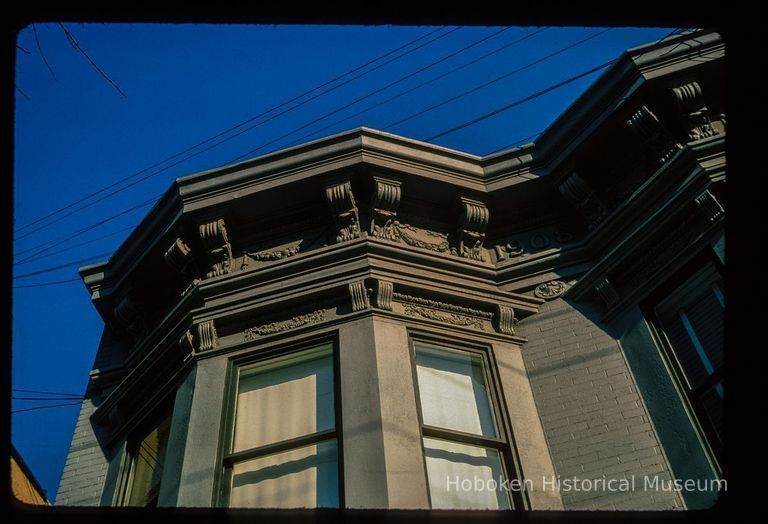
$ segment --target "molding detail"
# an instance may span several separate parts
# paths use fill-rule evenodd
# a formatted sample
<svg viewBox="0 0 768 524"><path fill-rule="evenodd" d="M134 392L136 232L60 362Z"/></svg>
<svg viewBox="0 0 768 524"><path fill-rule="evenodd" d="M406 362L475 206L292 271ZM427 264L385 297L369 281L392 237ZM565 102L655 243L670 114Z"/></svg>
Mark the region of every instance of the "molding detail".
<svg viewBox="0 0 768 524"><path fill-rule="evenodd" d="M611 307L619 301L620 296L614 285L609 280L607 276L604 276L595 284L594 288L598 295L609 309Z"/></svg>
<svg viewBox="0 0 768 524"><path fill-rule="evenodd" d="M707 190L694 199L699 209L706 217L710 222L714 222L719 218L724 215L725 211L714 195L707 189Z"/></svg>
<svg viewBox="0 0 768 524"><path fill-rule="evenodd" d="M184 355L195 352L194 336L191 330L186 330L179 339L178 343L181 350Z"/></svg>
<svg viewBox="0 0 768 524"><path fill-rule="evenodd" d="M392 309L393 287L393 283L388 281L380 280L376 280L376 284L373 297L374 301L374 305L378 308L391 311Z"/></svg>
<svg viewBox="0 0 768 524"><path fill-rule="evenodd" d="M570 204L584 217L587 222L589 229L594 229L607 215L607 211L605 207L587 184L576 172L572 172L558 187L559 191Z"/></svg>
<svg viewBox="0 0 768 524"><path fill-rule="evenodd" d="M482 251L485 234L489 219L489 211L484 203L464 197L460 197L461 211L457 233L458 244L456 252L459 256L479 261L485 261Z"/></svg>
<svg viewBox="0 0 768 524"><path fill-rule="evenodd" d="M452 304L394 292L392 295L393 299L406 303L421 305L436 309L441 309L452 312L484 318L489 320L493 318L493 313Z"/></svg>
<svg viewBox="0 0 768 524"><path fill-rule="evenodd" d="M470 326L479 329L483 329L483 324L481 319L464 315L453 313L444 313L425 307L408 304L404 306L404 313L409 316L416 316L460 326Z"/></svg>
<svg viewBox="0 0 768 524"><path fill-rule="evenodd" d="M401 182L394 180L373 176L374 190L373 196L371 202L370 214L371 218L369 231L372 236L389 240L398 241L399 237L395 223L397 215L397 211L401 198Z"/></svg>
<svg viewBox="0 0 768 524"><path fill-rule="evenodd" d="M688 141L693 141L712 136L717 134L710 121L708 108L706 107L701 87L698 83L694 81L671 89L673 95L680 113L683 124L686 128Z"/></svg>
<svg viewBox="0 0 768 524"><path fill-rule="evenodd" d="M364 281L359 281L348 284L352 306L352 311L354 312L369 308L370 304L368 293L365 287Z"/></svg>
<svg viewBox="0 0 768 524"><path fill-rule="evenodd" d="M206 273L206 278L209 278L229 273L231 271L232 251L223 218L199 225L199 233L204 246L206 250L211 270Z"/></svg>
<svg viewBox="0 0 768 524"><path fill-rule="evenodd" d="M330 206L336 226L336 242L341 242L360 237L359 218L358 211L351 188L351 181L346 181L338 184L326 186L325 191L327 200Z"/></svg>
<svg viewBox="0 0 768 524"><path fill-rule="evenodd" d="M199 350L203 351L215 348L218 344L218 335L213 320L211 320L198 324L197 330L199 346Z"/></svg>
<svg viewBox="0 0 768 524"><path fill-rule="evenodd" d="M114 309L114 316L118 323L124 327L130 334L136 338L141 338L145 336L147 332L147 327L144 317L140 314L138 309L129 296L125 296Z"/></svg>
<svg viewBox="0 0 768 524"><path fill-rule="evenodd" d="M268 335L297 328L305 325L319 322L325 320L325 310L317 310L312 313L301 315L282 321L275 322L244 330L244 335L246 340L253 340L260 336Z"/></svg>
<svg viewBox="0 0 768 524"><path fill-rule="evenodd" d="M514 325L516 321L513 308L505 305L497 304L497 309L495 317L495 326L498 331L505 334L514 335Z"/></svg>
<svg viewBox="0 0 768 524"><path fill-rule="evenodd" d="M626 125L645 143L647 147L653 151L654 155L659 163L663 163L670 159L681 147L681 146L667 131L661 123L658 118L647 106L641 105L626 122Z"/></svg>
<svg viewBox="0 0 768 524"><path fill-rule="evenodd" d="M245 252L244 255L249 258L258 261L273 261L294 256L300 252L300 244L289 248L253 253ZM247 267L247 260L243 265L243 267Z"/></svg>
<svg viewBox="0 0 768 524"><path fill-rule="evenodd" d="M567 285L561 281L557 280L553 280L539 285L534 289L534 296L546 300L550 300L562 295L567 288Z"/></svg>
<svg viewBox="0 0 768 524"><path fill-rule="evenodd" d="M182 238L177 238L171 246L164 252L164 259L168 266L179 274L184 275L188 273L188 268L193 259L191 250Z"/></svg>

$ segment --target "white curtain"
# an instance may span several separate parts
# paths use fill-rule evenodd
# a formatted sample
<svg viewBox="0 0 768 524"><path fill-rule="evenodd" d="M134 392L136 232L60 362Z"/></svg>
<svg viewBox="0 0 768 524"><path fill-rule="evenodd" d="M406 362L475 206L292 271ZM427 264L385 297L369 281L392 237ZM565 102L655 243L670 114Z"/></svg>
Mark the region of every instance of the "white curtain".
<svg viewBox="0 0 768 524"><path fill-rule="evenodd" d="M482 359L476 355L418 345L416 349L417 376L423 422L427 425L486 436L495 437L497 433L483 369Z"/></svg>
<svg viewBox="0 0 768 524"><path fill-rule="evenodd" d="M237 400L233 446L233 452L254 448L334 428L333 364L329 347L321 351L314 351L241 370Z"/></svg>
<svg viewBox="0 0 768 524"><path fill-rule="evenodd" d="M338 484L338 460L337 445L334 439L313 445L237 463L233 468L230 501L230 507L293 508L339 507Z"/></svg>
<svg viewBox="0 0 768 524"><path fill-rule="evenodd" d="M425 456L431 501L433 509L509 509L510 505L508 493L503 485L503 474L501 461L498 451L491 449L424 437Z"/></svg>

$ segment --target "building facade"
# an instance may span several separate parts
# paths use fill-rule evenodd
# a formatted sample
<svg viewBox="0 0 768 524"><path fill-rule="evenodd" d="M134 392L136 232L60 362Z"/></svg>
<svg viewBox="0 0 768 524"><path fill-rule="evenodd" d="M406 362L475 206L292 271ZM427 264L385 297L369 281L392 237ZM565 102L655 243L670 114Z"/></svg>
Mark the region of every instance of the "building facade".
<svg viewBox="0 0 768 524"><path fill-rule="evenodd" d="M363 128L177 180L109 260L79 270L105 326L57 497L59 505L242 507L442 508L527 510L708 508L723 490L723 417L725 150L724 43L716 31L700 30L627 51L533 144L482 157Z"/></svg>

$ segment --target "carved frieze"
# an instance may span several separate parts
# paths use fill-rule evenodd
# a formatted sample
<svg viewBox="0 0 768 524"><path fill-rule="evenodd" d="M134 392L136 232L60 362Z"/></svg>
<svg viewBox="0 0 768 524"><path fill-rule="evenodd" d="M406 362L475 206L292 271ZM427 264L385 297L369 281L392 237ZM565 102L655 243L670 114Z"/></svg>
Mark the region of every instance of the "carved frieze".
<svg viewBox="0 0 768 524"><path fill-rule="evenodd" d="M255 339L259 336L269 335L297 328L302 326L319 322L325 320L325 310L320 309L307 314L296 316L286 320L274 322L251 328L244 330L244 336L246 340L251 340Z"/></svg>
<svg viewBox="0 0 768 524"><path fill-rule="evenodd" d="M482 319L455 313L446 313L426 307L410 304L406 304L403 311L406 315L414 317L418 316L424 318L454 325L473 327L477 329L483 329L483 324Z"/></svg>
<svg viewBox="0 0 768 524"><path fill-rule="evenodd" d="M325 188L325 192L327 200L331 209L336 227L336 242L341 242L360 237L360 230L358 210L351 187L351 181L346 181L330 185Z"/></svg>
<svg viewBox="0 0 768 524"><path fill-rule="evenodd" d="M485 260L483 253L483 243L489 219L489 211L484 203L464 197L460 197L460 203L461 209L457 234L457 245L454 253L462 257L474 260L481 261Z"/></svg>
<svg viewBox="0 0 768 524"><path fill-rule="evenodd" d="M401 197L401 182L375 176L373 177L374 189L371 202L370 217L370 227L369 231L372 236L389 240L398 241L399 237L395 224L397 216L397 210L399 206Z"/></svg>
<svg viewBox="0 0 768 524"><path fill-rule="evenodd" d="M353 312L359 311L368 308L370 305L367 288L366 290L364 282L363 280L351 283L348 286Z"/></svg>
<svg viewBox="0 0 768 524"><path fill-rule="evenodd" d="M664 163L676 153L682 147L670 134L661 123L656 115L646 105L641 105L625 123L645 144L653 153L654 156L659 163Z"/></svg>
<svg viewBox="0 0 768 524"><path fill-rule="evenodd" d="M497 309L495 317L495 326L498 331L505 334L514 335L514 325L516 321L514 314L514 309L510 306L497 304Z"/></svg>
<svg viewBox="0 0 768 524"><path fill-rule="evenodd" d="M123 328L136 338L141 338L145 336L147 332L147 326L143 315L139 312L139 308L135 305L130 296L125 296L114 309L114 317Z"/></svg>
<svg viewBox="0 0 768 524"><path fill-rule="evenodd" d="M694 81L671 89L674 98L684 126L687 132L687 140L693 141L708 137L717 134L711 123L708 109L705 104L701 87L698 83Z"/></svg>
<svg viewBox="0 0 768 524"><path fill-rule="evenodd" d="M538 285L534 290L534 296L546 300L550 300L558 297L564 293L567 288L566 284L558 280L554 280Z"/></svg>
<svg viewBox="0 0 768 524"><path fill-rule="evenodd" d="M604 205L582 178L576 172L572 172L558 187L559 191L564 197L585 219L589 228L594 229L607 215L607 211Z"/></svg>
<svg viewBox="0 0 768 524"><path fill-rule="evenodd" d="M448 235L424 229L417 228L413 226L395 221L393 225L395 233L406 244L410 246L437 252L444 253L450 251L450 244Z"/></svg>
<svg viewBox="0 0 768 524"><path fill-rule="evenodd" d="M376 308L392 311L393 288L393 284L394 283L382 280L376 280L373 297L374 304Z"/></svg>
<svg viewBox="0 0 768 524"><path fill-rule="evenodd" d="M396 300L405 303L424 306L435 309L440 309L464 315L469 315L487 319L493 319L493 313L457 305L439 301L404 294L395 292L392 296Z"/></svg>
<svg viewBox="0 0 768 524"><path fill-rule="evenodd" d="M205 223L199 225L199 234L207 254L210 269L206 274L206 278L209 278L229 273L231 271L232 257L232 249L223 218L217 220Z"/></svg>

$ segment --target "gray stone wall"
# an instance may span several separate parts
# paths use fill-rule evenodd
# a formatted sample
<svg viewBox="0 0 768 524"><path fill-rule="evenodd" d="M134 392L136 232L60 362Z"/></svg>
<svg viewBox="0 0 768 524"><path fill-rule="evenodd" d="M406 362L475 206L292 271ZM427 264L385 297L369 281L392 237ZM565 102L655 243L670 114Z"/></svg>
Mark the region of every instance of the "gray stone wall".
<svg viewBox="0 0 768 524"><path fill-rule="evenodd" d="M658 510L683 508L682 502L675 492L646 490L643 478L658 476L660 481L672 480L670 469L633 378L615 337L590 319L597 318L598 311L580 304L575 307L560 298L542 305L540 313L520 322L516 332L530 340L523 347L523 356L556 472L563 479L607 479L636 478L635 491L594 490L590 491L560 491L566 509L605 509Z"/></svg>

